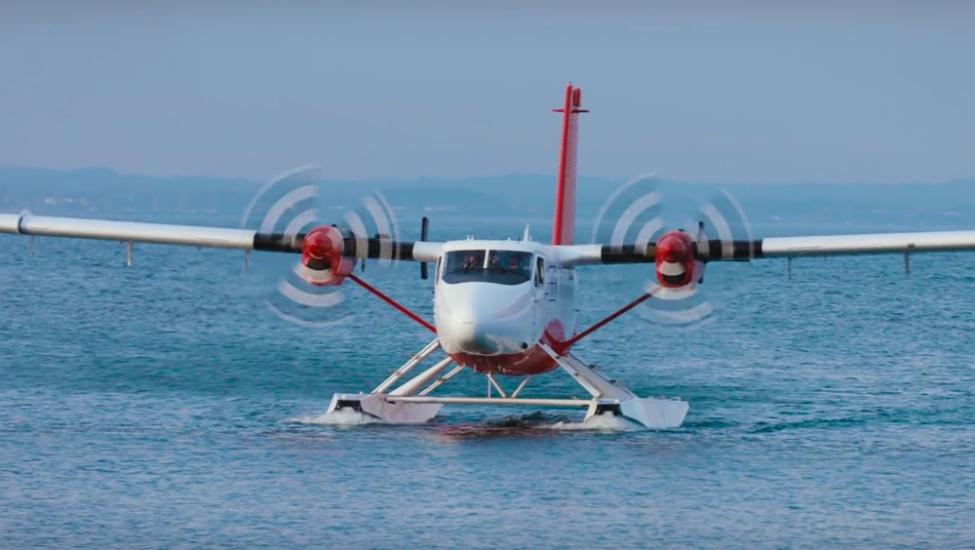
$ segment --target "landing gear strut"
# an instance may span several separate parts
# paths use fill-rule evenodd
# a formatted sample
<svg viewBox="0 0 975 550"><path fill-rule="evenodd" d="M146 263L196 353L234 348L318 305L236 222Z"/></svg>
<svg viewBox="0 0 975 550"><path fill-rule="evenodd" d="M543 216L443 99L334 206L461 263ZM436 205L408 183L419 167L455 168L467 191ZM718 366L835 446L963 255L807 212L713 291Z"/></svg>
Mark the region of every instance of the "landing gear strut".
<svg viewBox="0 0 975 550"><path fill-rule="evenodd" d="M537 344L590 395L589 399L567 398L532 398L520 396L528 381L528 377L522 380L517 389L509 395L505 394L493 379L489 377L489 384L499 393L500 397L431 396L431 392L448 381L464 368L446 357L400 384L401 380L440 348L439 340L434 339L393 373L370 393L334 394L328 409L329 413L350 409L390 423L414 424L426 422L434 417L445 404L524 406L554 408L583 408L587 410L586 419L607 415L621 417L645 427L655 429L676 428L682 424L688 410L688 404L680 399L657 398L640 398L614 380L610 379L572 354L561 355L544 344Z"/></svg>

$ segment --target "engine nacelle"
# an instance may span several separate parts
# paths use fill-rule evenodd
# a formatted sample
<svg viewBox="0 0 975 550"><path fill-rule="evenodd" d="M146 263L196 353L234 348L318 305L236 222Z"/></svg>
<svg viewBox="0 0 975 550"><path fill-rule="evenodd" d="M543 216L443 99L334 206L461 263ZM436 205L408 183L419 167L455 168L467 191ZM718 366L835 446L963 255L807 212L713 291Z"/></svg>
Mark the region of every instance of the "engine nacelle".
<svg viewBox="0 0 975 550"><path fill-rule="evenodd" d="M353 258L344 255L345 242L343 234L337 227L329 226L319 226L305 234L302 246L301 261L301 275L308 283L318 286L325 286L338 285L352 272L355 262Z"/></svg>
<svg viewBox="0 0 975 550"><path fill-rule="evenodd" d="M656 243L655 250L655 266L658 283L663 287L672 289L685 287L695 282L703 268L703 264L696 259L695 252L695 243L690 235L681 231L672 231L662 236Z"/></svg>

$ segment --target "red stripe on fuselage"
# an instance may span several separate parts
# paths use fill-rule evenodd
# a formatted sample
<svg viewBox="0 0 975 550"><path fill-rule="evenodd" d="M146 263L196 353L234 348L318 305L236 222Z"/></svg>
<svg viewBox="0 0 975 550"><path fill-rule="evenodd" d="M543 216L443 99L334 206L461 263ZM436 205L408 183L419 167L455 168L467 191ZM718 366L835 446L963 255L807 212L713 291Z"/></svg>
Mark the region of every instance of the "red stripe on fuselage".
<svg viewBox="0 0 975 550"><path fill-rule="evenodd" d="M537 345L531 347L523 353L486 356L461 353L451 354L451 358L457 363L472 369L476 372L506 375L534 375L546 373L554 369L558 365L546 352Z"/></svg>
<svg viewBox="0 0 975 550"><path fill-rule="evenodd" d="M472 369L476 372L519 376L543 374L557 368L557 363L538 345L533 345L521 353L494 355L480 355L464 353L453 353L449 355L457 363ZM549 322L541 340L559 353L565 353L568 349L564 329L560 321L556 319Z"/></svg>

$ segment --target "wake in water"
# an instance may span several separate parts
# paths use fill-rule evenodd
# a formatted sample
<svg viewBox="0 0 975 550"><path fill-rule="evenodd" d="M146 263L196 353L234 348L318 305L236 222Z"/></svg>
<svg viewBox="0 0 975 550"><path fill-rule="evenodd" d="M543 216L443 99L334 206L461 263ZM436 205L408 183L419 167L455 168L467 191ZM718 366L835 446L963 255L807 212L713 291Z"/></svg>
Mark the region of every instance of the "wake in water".
<svg viewBox="0 0 975 550"><path fill-rule="evenodd" d="M541 412L529 413L531 414L507 416L499 419L490 419L482 424L467 424L442 426L446 432L466 432L482 434L492 434L521 432L526 433L537 430L570 431L599 431L612 432L633 431L641 428L621 417L607 414L595 416L581 421L574 421L563 415L549 415ZM385 424L380 419L350 408L343 408L336 411L291 418L285 422L297 424L331 426L357 426L371 424Z"/></svg>
<svg viewBox="0 0 975 550"><path fill-rule="evenodd" d="M317 415L304 416L293 418L287 421L291 423L314 425L345 426L356 426L382 422L379 419L351 408L345 407L332 412L327 412Z"/></svg>
<svg viewBox="0 0 975 550"><path fill-rule="evenodd" d="M523 430L532 430L536 429L574 431L596 430L601 431L629 431L641 428L622 417L610 414L599 415L580 421L574 421L568 415L554 415L541 412L535 412L528 414L507 416L501 419L487 421L486 427L492 429Z"/></svg>
<svg viewBox="0 0 975 550"><path fill-rule="evenodd" d="M590 417L580 422L561 421L542 427L547 429L556 430L575 431L592 430L612 432L619 431L633 431L641 428L622 417L610 414L603 414Z"/></svg>

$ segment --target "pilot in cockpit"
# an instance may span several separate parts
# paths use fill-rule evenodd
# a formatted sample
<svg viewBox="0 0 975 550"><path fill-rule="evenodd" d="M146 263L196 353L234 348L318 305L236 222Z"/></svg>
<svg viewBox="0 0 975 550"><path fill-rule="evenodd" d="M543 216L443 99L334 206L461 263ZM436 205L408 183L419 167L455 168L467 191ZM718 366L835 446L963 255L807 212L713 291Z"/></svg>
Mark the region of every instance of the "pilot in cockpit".
<svg viewBox="0 0 975 550"><path fill-rule="evenodd" d="M516 254L511 254L508 258L508 263L507 270L511 272L518 272L522 269L520 255Z"/></svg>
<svg viewBox="0 0 975 550"><path fill-rule="evenodd" d="M471 272L479 267L476 256L468 254L470 255L465 256L463 263L463 271L466 273Z"/></svg>

